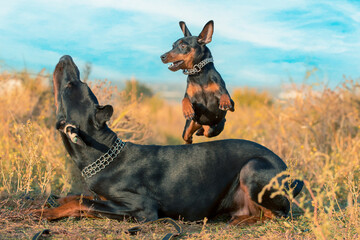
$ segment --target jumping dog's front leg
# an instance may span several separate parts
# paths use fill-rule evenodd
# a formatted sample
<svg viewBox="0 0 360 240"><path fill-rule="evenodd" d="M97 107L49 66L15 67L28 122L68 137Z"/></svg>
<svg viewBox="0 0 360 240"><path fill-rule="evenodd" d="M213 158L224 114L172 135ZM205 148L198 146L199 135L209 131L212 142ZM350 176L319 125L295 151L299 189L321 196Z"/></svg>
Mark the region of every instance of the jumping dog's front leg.
<svg viewBox="0 0 360 240"><path fill-rule="evenodd" d="M220 96L219 105L219 109L224 110L222 111L226 111L229 110L233 112L234 110L234 103L232 99L230 97L228 93L225 93Z"/></svg>
<svg viewBox="0 0 360 240"><path fill-rule="evenodd" d="M185 119L190 120L192 120L194 118L195 114L192 104L190 100L186 94L182 101L182 106L183 114L185 118Z"/></svg>
<svg viewBox="0 0 360 240"><path fill-rule="evenodd" d="M234 110L234 103L229 94L226 88L225 83L222 79L220 75L217 75L210 78L210 84L208 84L208 90L212 91L217 99L219 100L219 109L225 111L229 110L233 112Z"/></svg>

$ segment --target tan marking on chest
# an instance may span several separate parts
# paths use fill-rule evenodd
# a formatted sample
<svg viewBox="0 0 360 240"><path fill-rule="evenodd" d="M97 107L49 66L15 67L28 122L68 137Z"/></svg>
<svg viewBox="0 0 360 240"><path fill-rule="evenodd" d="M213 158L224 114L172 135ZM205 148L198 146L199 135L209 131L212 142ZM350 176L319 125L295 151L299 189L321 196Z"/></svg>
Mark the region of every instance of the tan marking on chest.
<svg viewBox="0 0 360 240"><path fill-rule="evenodd" d="M211 83L204 87L204 90L207 91L214 92L219 91L220 88L218 84L214 83Z"/></svg>
<svg viewBox="0 0 360 240"><path fill-rule="evenodd" d="M197 93L202 91L202 89L200 85L192 83L191 82L188 86L187 91L186 91L189 97L192 97Z"/></svg>

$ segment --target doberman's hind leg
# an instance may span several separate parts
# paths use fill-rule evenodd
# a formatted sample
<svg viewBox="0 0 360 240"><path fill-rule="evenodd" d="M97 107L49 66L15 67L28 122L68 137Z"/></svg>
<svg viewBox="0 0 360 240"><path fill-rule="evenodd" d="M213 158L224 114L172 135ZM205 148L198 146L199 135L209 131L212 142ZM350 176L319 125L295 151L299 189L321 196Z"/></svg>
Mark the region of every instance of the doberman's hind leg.
<svg viewBox="0 0 360 240"><path fill-rule="evenodd" d="M240 173L238 186L234 192L232 199L233 205L231 213L232 218L230 224L234 225L245 224L250 224L271 219L274 217L286 217L289 211L290 204L286 197L282 195L278 195L272 198L271 195L275 190L270 189L264 192L260 201L258 198L261 191L280 170L275 168L271 163L263 159L253 159L246 163L243 167Z"/></svg>
<svg viewBox="0 0 360 240"><path fill-rule="evenodd" d="M208 138L217 136L223 131L225 124L226 120L225 117L222 121L215 125L209 126L203 126L204 130L203 132L204 136L208 137Z"/></svg>
<svg viewBox="0 0 360 240"><path fill-rule="evenodd" d="M183 134L182 136L186 144L192 144L192 136L197 130L201 128L201 125L197 123L193 120L186 120L186 121L184 129Z"/></svg>
<svg viewBox="0 0 360 240"><path fill-rule="evenodd" d="M285 195L270 196L277 190L274 189L266 190L261 197L261 202L259 199L259 194L262 190L271 180L275 176L282 170L275 167L269 162L263 159L252 159L242 167L238 181L238 185L235 189L232 195L232 201L231 214L232 218L230 224L236 225L241 224L249 224L270 219L274 217L287 217L290 207L290 203Z"/></svg>
<svg viewBox="0 0 360 240"><path fill-rule="evenodd" d="M240 184L237 189L234 193L233 200L233 205L231 215L232 217L229 224L232 225L247 225L254 224L260 221L268 220L273 218L273 215L271 211L259 205L252 200L246 186Z"/></svg>

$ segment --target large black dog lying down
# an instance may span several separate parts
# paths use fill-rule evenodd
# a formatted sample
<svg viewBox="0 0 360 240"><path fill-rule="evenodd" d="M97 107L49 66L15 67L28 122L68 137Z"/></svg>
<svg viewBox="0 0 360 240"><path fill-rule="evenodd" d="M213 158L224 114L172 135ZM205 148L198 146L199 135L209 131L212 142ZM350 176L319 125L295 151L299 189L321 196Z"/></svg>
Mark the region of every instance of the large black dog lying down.
<svg viewBox="0 0 360 240"><path fill-rule="evenodd" d="M196 220L213 217L218 214L229 214L232 218L230 223L237 224L247 219L264 219L274 216L287 216L290 204L285 195L270 196L274 189L266 190L260 203L257 196L269 181L287 168L284 162L270 150L256 143L243 140L226 140L187 145L170 146L140 145L129 142L122 142L106 123L112 115L113 109L111 105L101 106L87 84L80 81L78 69L70 56L63 56L57 65L54 74L54 85L57 114L57 128L61 133L62 139L67 150L81 171L89 187L100 198L88 197L67 197L59 200L61 207L33 211L35 214L50 220L70 216L106 217L116 219L132 217L142 221L149 221L163 217L182 218L186 220ZM302 190L303 182L295 179L291 184L285 184L286 188L292 188L294 197Z"/></svg>

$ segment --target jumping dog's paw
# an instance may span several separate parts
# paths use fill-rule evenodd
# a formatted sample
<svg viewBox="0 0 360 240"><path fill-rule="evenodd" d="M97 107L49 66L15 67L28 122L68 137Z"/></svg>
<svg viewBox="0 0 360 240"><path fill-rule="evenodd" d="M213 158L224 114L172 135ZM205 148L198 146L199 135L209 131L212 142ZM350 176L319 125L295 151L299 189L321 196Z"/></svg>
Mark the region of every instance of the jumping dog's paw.
<svg viewBox="0 0 360 240"><path fill-rule="evenodd" d="M195 117L195 113L191 103L189 99L188 98L184 98L182 102L182 106L183 114L185 118L185 119L190 120L191 120Z"/></svg>
<svg viewBox="0 0 360 240"><path fill-rule="evenodd" d="M192 111L184 112L183 113L186 120L193 120L195 115L195 114L193 110Z"/></svg>
<svg viewBox="0 0 360 240"><path fill-rule="evenodd" d="M228 94L223 94L220 99L219 104L219 109L224 110L222 111L226 111L229 110L233 112L234 110L234 106L232 105L234 105Z"/></svg>

